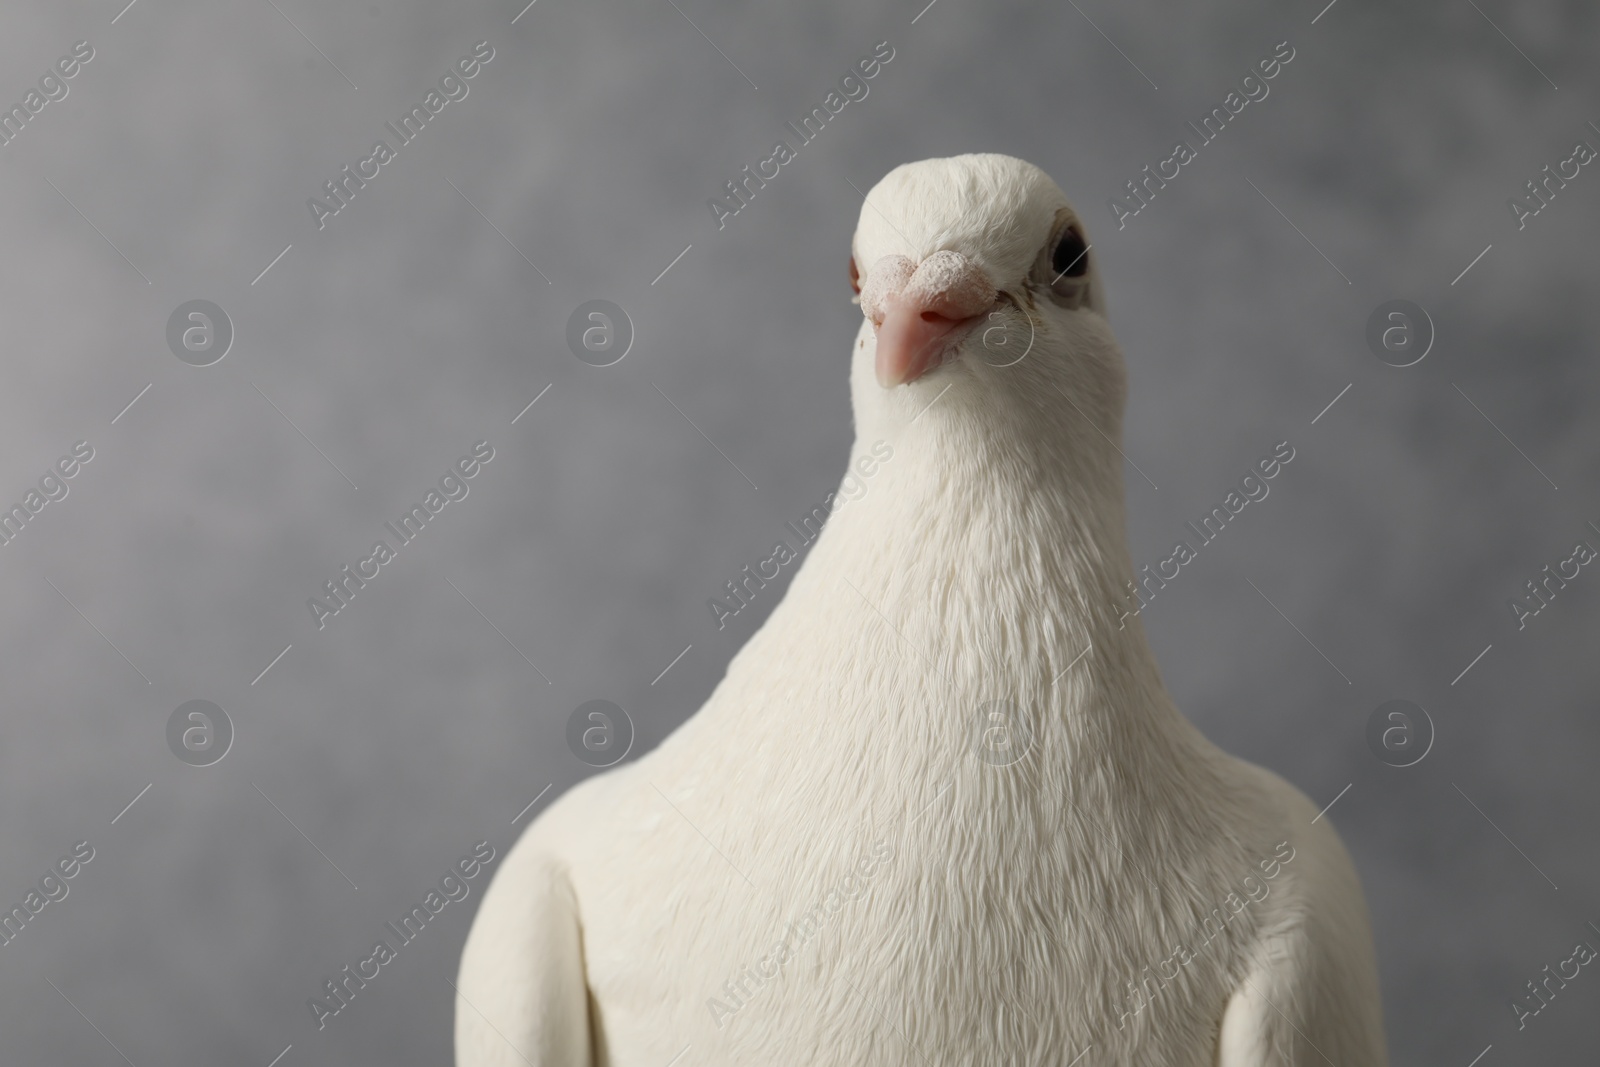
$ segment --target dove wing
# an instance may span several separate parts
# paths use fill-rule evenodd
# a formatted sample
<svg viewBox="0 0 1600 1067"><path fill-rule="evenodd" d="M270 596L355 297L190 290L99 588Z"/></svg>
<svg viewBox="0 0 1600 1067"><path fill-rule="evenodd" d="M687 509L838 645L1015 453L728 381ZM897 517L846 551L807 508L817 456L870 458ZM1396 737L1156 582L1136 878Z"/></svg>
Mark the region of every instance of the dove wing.
<svg viewBox="0 0 1600 1067"><path fill-rule="evenodd" d="M1286 831L1297 852L1293 864L1286 864L1266 905L1269 916L1237 988L1232 993L1221 1020L1218 1067L1386 1067L1387 1061L1376 969L1368 916L1356 870L1328 818L1313 819L1311 803L1284 782L1262 772L1275 786L1289 825L1305 829Z"/></svg>
<svg viewBox="0 0 1600 1067"><path fill-rule="evenodd" d="M528 835L511 850L485 895L464 948L457 986L455 1041L457 1067L589 1067L593 1061L590 1042L589 1003L581 946L581 929L575 895L561 863L547 853L534 835Z"/></svg>

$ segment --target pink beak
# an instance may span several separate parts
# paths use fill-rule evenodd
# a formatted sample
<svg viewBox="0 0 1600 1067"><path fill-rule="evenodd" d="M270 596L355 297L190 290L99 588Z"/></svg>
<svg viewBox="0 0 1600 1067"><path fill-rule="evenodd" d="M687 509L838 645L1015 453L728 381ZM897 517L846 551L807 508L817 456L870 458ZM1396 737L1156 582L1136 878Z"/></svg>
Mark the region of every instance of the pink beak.
<svg viewBox="0 0 1600 1067"><path fill-rule="evenodd" d="M944 356L996 301L997 291L981 268L958 252L946 250L934 253L918 265L905 256L887 255L872 266L862 290L862 307L876 328L876 376L884 389L914 381L939 364Z"/></svg>

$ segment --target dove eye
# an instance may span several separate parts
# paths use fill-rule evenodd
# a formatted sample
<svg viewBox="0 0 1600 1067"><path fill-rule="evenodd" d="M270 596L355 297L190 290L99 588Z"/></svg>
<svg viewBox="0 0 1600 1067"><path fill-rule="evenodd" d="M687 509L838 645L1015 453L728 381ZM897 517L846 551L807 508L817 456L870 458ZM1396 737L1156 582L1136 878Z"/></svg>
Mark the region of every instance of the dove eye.
<svg viewBox="0 0 1600 1067"><path fill-rule="evenodd" d="M1055 277L1082 277L1088 270L1087 247L1083 239L1075 229L1069 228L1063 234L1052 255L1051 266Z"/></svg>
<svg viewBox="0 0 1600 1067"><path fill-rule="evenodd" d="M1088 255L1092 248L1085 240L1079 224L1067 208L1058 212L1052 231L1059 229L1053 245L1048 241L1041 247L1030 275L1031 284L1048 292L1053 303L1061 307L1077 310L1092 305L1089 272L1090 262Z"/></svg>

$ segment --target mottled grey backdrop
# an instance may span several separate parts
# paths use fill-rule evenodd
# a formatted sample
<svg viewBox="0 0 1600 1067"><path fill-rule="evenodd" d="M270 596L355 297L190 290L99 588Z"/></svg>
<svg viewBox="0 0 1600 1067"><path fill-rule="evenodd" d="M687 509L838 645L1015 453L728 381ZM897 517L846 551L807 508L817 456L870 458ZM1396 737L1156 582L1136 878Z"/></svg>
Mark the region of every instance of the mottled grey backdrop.
<svg viewBox="0 0 1600 1067"><path fill-rule="evenodd" d="M1391 1044L1398 1064L1556 1063L1593 1060L1600 977L1585 971L1518 1033L1510 999L1600 922L1596 776L1600 574L1586 569L1521 631L1507 601L1596 524L1599 171L1588 165L1520 232L1506 200L1581 139L1600 146L1599 14L1580 0L1190 4L724 3L702 0L311 3L307 0L75 0L0 13L0 104L16 103L80 39L95 55L0 153L0 302L6 348L0 406L0 502L15 503L80 439L95 456L0 554L4 681L0 907L16 906L76 841L96 850L68 887L0 950L0 1058L9 1063L267 1066L449 1062L454 968L484 878L320 1032L305 1002L483 838L503 854L525 824L588 770L566 748L566 717L585 699L610 698L632 713L643 752L696 710L777 594L718 633L705 601L837 481L849 442L847 246L864 190L899 162L971 151L1015 153L1051 171L1086 215L1133 380L1125 448L1133 556L1153 562L1275 441L1290 440L1297 459L1145 612L1173 696L1211 737L1326 802L1359 865L1373 910ZM496 454L470 488L319 633L305 603L481 438ZM883 39L896 51L870 88L720 232L706 201ZM1297 51L1270 88L1120 232L1106 201L1284 39ZM495 53L469 87L319 232L306 204L481 40ZM1438 733L1427 759L1405 770L1380 764L1363 739L1370 711L1392 697L1425 706ZM1369 313L1390 298L1421 303L1438 330L1429 356L1404 370L1380 363L1363 339ZM591 298L621 304L638 334L625 360L595 369L567 351L566 318ZM237 735L221 763L192 768L168 750L167 718L194 698L225 708ZM194 368L168 350L167 317L192 298L223 307L237 333L226 359Z"/></svg>

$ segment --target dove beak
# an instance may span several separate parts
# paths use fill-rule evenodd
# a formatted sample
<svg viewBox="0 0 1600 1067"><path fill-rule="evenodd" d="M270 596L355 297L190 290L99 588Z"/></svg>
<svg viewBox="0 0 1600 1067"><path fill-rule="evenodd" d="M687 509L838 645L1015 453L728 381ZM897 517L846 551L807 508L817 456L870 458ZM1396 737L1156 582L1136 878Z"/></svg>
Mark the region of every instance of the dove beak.
<svg viewBox="0 0 1600 1067"><path fill-rule="evenodd" d="M903 256L889 254L875 264L862 288L862 308L874 326L876 338L875 371L879 383L886 389L914 381L938 366L994 305L999 294L980 265L956 251L940 250L917 264Z"/></svg>
<svg viewBox="0 0 1600 1067"><path fill-rule="evenodd" d="M943 361L941 356L983 318L980 314L955 319L919 305L916 301L897 296L889 299L886 316L876 326L876 376L881 386L889 388L916 380Z"/></svg>

